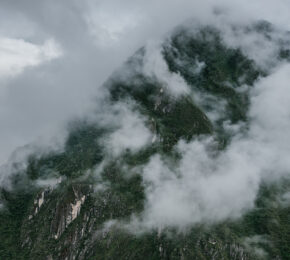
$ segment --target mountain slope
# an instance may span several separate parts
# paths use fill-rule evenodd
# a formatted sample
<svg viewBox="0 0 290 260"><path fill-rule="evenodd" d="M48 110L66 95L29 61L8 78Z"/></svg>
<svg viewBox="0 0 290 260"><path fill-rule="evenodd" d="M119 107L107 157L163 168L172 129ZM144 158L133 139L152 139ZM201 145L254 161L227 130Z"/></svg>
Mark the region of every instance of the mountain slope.
<svg viewBox="0 0 290 260"><path fill-rule="evenodd" d="M161 55L166 65L166 71L152 73L154 62L150 64L150 48L142 48L103 85L108 92L105 103L107 108L114 107L118 110L121 103L127 106L144 121L145 127L150 133L149 141L137 148L125 148L120 152L115 152L107 148L113 134L120 129L113 124L105 124L100 120L83 120L72 123L63 152L42 155L34 154L29 155L27 169L23 172L15 171L11 178L12 189L2 188L1 199L4 203L4 207L0 212L0 259L260 259L290 259L290 235L289 207L277 202L277 198L289 190L289 180L284 180L273 184L263 183L259 190L254 209L245 213L241 219L226 219L217 223L199 223L181 231L176 227L162 227L155 229L129 231L132 216L142 216L147 200L145 191L147 187L142 174L142 167L147 164L154 155L161 155L173 165L178 164L182 155L176 150L176 146L182 139L187 142L210 135L217 143L216 152L226 150L233 136L224 123L242 125L241 131L246 131L249 119L248 114L250 103L249 92L258 79L267 75L266 71L245 55L241 49L227 46L223 39L223 33L213 27L202 27L192 33L187 26L180 26L161 46ZM174 79L174 83L188 86L187 91L177 91L161 76L168 72ZM259 34L271 33L271 26L263 22L248 28ZM290 51L280 45L281 59L288 60ZM118 111L113 111L113 119L118 120ZM246 90L240 91L246 85Z"/></svg>

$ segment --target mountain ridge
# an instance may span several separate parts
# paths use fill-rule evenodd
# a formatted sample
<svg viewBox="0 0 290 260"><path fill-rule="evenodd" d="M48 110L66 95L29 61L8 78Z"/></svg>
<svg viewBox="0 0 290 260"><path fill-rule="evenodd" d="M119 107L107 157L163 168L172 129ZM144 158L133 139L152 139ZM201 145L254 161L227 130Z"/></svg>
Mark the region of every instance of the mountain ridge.
<svg viewBox="0 0 290 260"><path fill-rule="evenodd" d="M103 123L101 119L95 122L85 121L77 122L70 132L65 144L64 151L59 153L50 153L42 157L32 154L28 159L28 166L24 173L17 173L12 176L12 191L1 187L1 198L4 202L4 208L0 212L0 237L3 242L0 246L0 258L7 259L216 259L289 259L290 248L288 246L290 226L287 222L290 208L277 204L277 196L289 190L289 179L272 184L262 183L253 209L244 213L243 217L236 219L227 218L217 223L197 223L185 232L181 232L176 226L153 228L133 232L123 227L129 227L134 216L142 222L143 214L148 202L146 189L150 188L150 177L147 181L141 171L154 156L159 156L170 162L173 169L181 160L182 154L176 147L182 142L188 143L197 139L213 138L215 145L212 156L227 149L233 137L230 131L226 129L225 124L241 126L240 131L248 126L249 92L254 84L268 74L239 49L226 46L219 31L213 27L200 28L195 34L188 33L186 27L179 27L161 47L161 54L168 68L167 72L171 73L180 84L186 83L189 88L188 92L175 93L166 82L150 72L144 70L144 61L148 58L145 47L141 49L117 72L103 85L108 91L107 106L116 106L112 117L117 126ZM115 153L109 142L116 131L121 131L117 137L123 135L122 126L118 126L122 113L128 114L120 104L127 106L133 111L132 128L139 129L137 122L144 120L144 127L139 131L147 140L140 142L140 147L130 144L119 144L122 151ZM252 27L255 32L267 35L273 31L268 23L262 22ZM289 59L290 50L284 48L282 43L280 59ZM199 95L205 95L205 101L197 102ZM47 182L47 187L40 186L37 181ZM222 107L216 115L210 115L217 110ZM244 91L240 89L245 85L249 86ZM278 222L277 227L272 221Z"/></svg>

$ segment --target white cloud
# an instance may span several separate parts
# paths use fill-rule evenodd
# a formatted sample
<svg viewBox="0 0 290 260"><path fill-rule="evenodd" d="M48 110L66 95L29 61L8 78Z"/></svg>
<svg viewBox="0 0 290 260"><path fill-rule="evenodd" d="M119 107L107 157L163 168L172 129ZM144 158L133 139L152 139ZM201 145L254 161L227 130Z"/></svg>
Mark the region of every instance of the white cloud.
<svg viewBox="0 0 290 260"><path fill-rule="evenodd" d="M89 30L95 39L96 45L102 48L109 48L113 46L118 45L120 41L124 41L124 37L125 37L138 26L141 21L142 17L136 13L132 12L132 10L121 11L116 12L115 7L117 10L117 4L113 6L107 6L104 2L101 6L97 6L97 8L93 8L84 16L88 24Z"/></svg>
<svg viewBox="0 0 290 260"><path fill-rule="evenodd" d="M275 73L259 81L254 88L251 100L249 131L243 135L239 134L235 136L231 144L223 151L215 153L215 143L212 138L197 140L187 143L180 141L176 150L183 156L177 166L166 159L162 159L159 155L152 157L150 161L143 169L143 175L146 197L145 211L140 218L133 216L131 229L146 229L172 226L182 229L197 223L213 223L225 220L229 218L238 218L253 207L259 188L260 182L278 180L282 177L289 177L290 167L289 159L290 153L289 135L290 129L290 87L289 82L290 64L279 66Z"/></svg>
<svg viewBox="0 0 290 260"><path fill-rule="evenodd" d="M284 28L289 29L290 22L288 13L289 3L283 0L274 1L268 0L247 1L235 0L224 0L217 2L213 0L194 1L182 0L164 0L156 1L126 0L119 2L112 0L97 0L75 1L51 0L20 2L2 0L0 6L0 39L9 39L13 41L13 50L11 55L6 54L0 61L1 75L10 75L18 70L23 72L8 78L0 89L3 93L5 85L5 95L0 92L0 118L2 126L0 140L1 145L0 154L0 163L5 162L13 150L20 146L32 141L35 136L51 135L73 117L86 113L92 106L92 96L103 95L98 87L105 81L108 76L139 48L149 41L157 41L182 22L193 17L200 23L216 24L217 20L212 13L213 8L218 7L229 17L228 21L247 22L257 19L265 19L275 23ZM46 39L54 39L60 46L65 55L50 62L44 62L50 58L47 51L42 48ZM183 84L177 76L173 78L177 84ZM32 56L27 57L27 53L33 53ZM17 43L22 48L16 49ZM42 66L30 65L37 63ZM7 63L8 55L11 61Z"/></svg>
<svg viewBox="0 0 290 260"><path fill-rule="evenodd" d="M143 60L144 64L142 68L142 73L147 76L155 78L168 89L171 94L177 96L181 94L185 94L189 93L189 88L184 80L179 74L170 72L167 64L162 54L162 47L160 42L149 42L146 46L145 56Z"/></svg>
<svg viewBox="0 0 290 260"><path fill-rule="evenodd" d="M286 193L282 194L278 201L281 206L284 207L289 207L290 205L290 192L284 192Z"/></svg>
<svg viewBox="0 0 290 260"><path fill-rule="evenodd" d="M113 120L109 125L115 125L116 129L108 138L105 142L107 146L108 152L114 156L118 156L127 149L135 153L146 145L150 144L153 137L149 129L145 125L145 119L136 111L138 110L133 111L134 108L122 103L119 103L114 106L114 114L111 119ZM108 113L105 117L110 116Z"/></svg>
<svg viewBox="0 0 290 260"><path fill-rule="evenodd" d="M242 25L236 24L234 29L228 26L229 21L225 18L219 20L218 27L222 30L223 34L223 38L227 45L231 47L241 49L244 54L248 57L254 60L257 65L264 70L273 69L277 63L277 59L282 45L286 46L289 45L290 40L290 36L283 31L276 27L273 27L273 31L268 33L265 35L254 30L250 30L246 27L247 24Z"/></svg>
<svg viewBox="0 0 290 260"><path fill-rule="evenodd" d="M246 237L243 242L244 245L249 252L253 253L260 258L264 259L268 257L268 254L261 248L261 244L270 244L270 241L268 240L264 237L259 235L257 235L250 237Z"/></svg>
<svg viewBox="0 0 290 260"><path fill-rule="evenodd" d="M48 40L42 45L38 45L22 40L24 39L19 39L0 37L0 77L9 76L13 76L18 74L22 72L26 67L33 66L37 66L43 62L51 60L56 58L61 55L61 50L57 43L53 40Z"/></svg>
<svg viewBox="0 0 290 260"><path fill-rule="evenodd" d="M6 93L0 95L1 146L0 155L0 163L6 161L10 153L17 147L33 141L39 137L55 135L64 124L73 117L86 114L92 106L91 96L102 96L103 92L98 87L125 59L133 54L135 50L149 41L158 42L166 33L185 20L193 17L200 23L219 25L217 18L212 14L212 9L217 6L217 1L209 0L203 1L173 0L149 1L127 0L116 3L116 1L86 1L87 5L71 1L48 0L38 1L29 0L28 2L1 1L6 19L12 20L0 28L0 75L11 76L6 82ZM211 140L194 141L188 144L180 142L177 149L183 154L180 164L174 167L160 156L153 157L145 168L143 173L146 186L146 208L140 224L148 228L172 225L182 228L203 221L211 222L239 216L253 205L260 181L275 179L289 174L289 149L288 135L290 128L289 118L290 104L288 80L290 73L289 65L277 68L273 74L258 83L253 92L250 129L246 136L237 136L226 150L216 157L212 156L208 151L213 144ZM276 1L269 0L243 1L221 0L218 7L227 15L226 24L234 22L244 24L255 19L265 19L289 30L289 1L280 0ZM138 150L149 142L151 138L150 132L144 125L144 119L130 109L123 108L118 117L113 117L118 129L111 137L109 144L114 154L120 153L125 149ZM247 39L242 32L237 41L233 41L232 35L227 35L228 43L240 47L263 65L265 57L275 58L276 45L264 42L265 38L254 35ZM186 87L179 75L169 73L157 47L153 47L148 59L146 73L153 73L174 91L186 91ZM62 51L67 54L51 62L44 62L59 57ZM46 43L45 39L56 39ZM21 14L15 17L15 12Z"/></svg>

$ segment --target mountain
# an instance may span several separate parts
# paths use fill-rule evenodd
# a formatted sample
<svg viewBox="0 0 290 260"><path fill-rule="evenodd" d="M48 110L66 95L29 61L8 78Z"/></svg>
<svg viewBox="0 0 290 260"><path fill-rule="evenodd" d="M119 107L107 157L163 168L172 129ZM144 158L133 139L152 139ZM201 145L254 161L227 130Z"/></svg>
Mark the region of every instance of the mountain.
<svg viewBox="0 0 290 260"><path fill-rule="evenodd" d="M11 165L10 187L1 187L0 232L0 259L200 259L290 259L290 205L279 203L278 198L289 191L290 183L288 178L273 182L261 182L253 207L237 218L228 217L217 221L199 221L181 229L176 225L156 225L146 228L141 224L134 227L134 219L141 219L148 202L148 184L141 172L154 156L163 157L173 169L180 162L182 155L176 147L182 142L187 143L208 138L213 138L213 153L218 154L228 149L236 133L228 129L227 125L238 126L239 133L246 133L250 123L249 112L251 101L251 92L257 82L272 72L246 55L242 48L226 44L226 34L219 27L190 24L178 27L160 44L141 48L117 71L108 79L103 88L107 93L101 110L98 105L95 118L77 120L69 125L69 133L62 151L30 154L27 159L27 166L23 170L16 162ZM277 60L282 63L290 60L290 50L287 42L273 39L274 29L268 22L260 22L246 27L232 27L231 32L257 35L277 45ZM132 130L139 130L137 137L130 135L127 143L123 143L122 136ZM144 122L144 127L139 129L135 122Z"/></svg>

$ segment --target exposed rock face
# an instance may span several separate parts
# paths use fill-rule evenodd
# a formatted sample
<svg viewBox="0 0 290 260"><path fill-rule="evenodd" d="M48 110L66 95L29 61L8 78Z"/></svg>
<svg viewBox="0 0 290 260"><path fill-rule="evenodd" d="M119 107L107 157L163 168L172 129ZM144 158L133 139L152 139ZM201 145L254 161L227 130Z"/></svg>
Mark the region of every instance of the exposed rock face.
<svg viewBox="0 0 290 260"><path fill-rule="evenodd" d="M66 229L78 216L80 212L82 206L85 201L86 197L76 186L72 186L73 193L71 198L70 198L72 202L65 201L59 201L56 206L55 211L55 215L54 220L51 227L51 231L55 239L58 239Z"/></svg>
<svg viewBox="0 0 290 260"><path fill-rule="evenodd" d="M42 255L43 258L47 256L47 259L75 259L76 249L77 251L82 238L85 234L87 223L89 225L88 212L82 215L82 219L73 227L75 221L77 221L81 213L83 204L84 205L87 197L92 191L92 185L72 184L67 187L52 189L45 189L38 193L31 208L33 213L29 215L28 219L24 221L22 233L24 242L21 247L35 252L35 256L32 252L32 256L36 259L36 255ZM55 241L59 241L59 246L53 249L54 254L49 254L49 251L45 252L41 252L37 244L42 242L54 244L53 240ZM36 224L38 228L37 234L33 231ZM64 232L68 233L69 237L63 237ZM70 250L66 249L64 253L62 248L67 248L68 246Z"/></svg>
<svg viewBox="0 0 290 260"><path fill-rule="evenodd" d="M36 199L34 199L33 208L34 212L28 216L29 221L30 220L38 214L45 200L45 196L46 198L51 191L51 189L45 189L39 193L36 197Z"/></svg>

